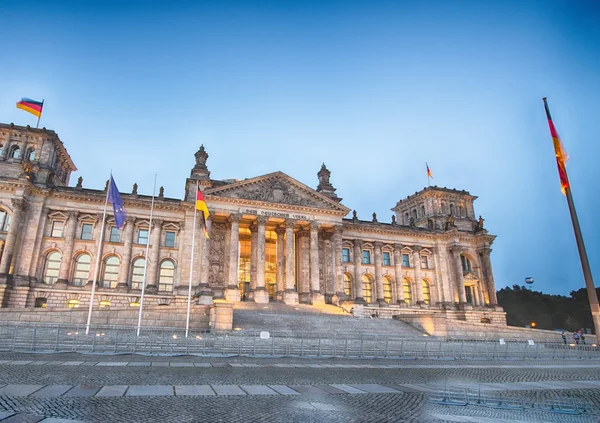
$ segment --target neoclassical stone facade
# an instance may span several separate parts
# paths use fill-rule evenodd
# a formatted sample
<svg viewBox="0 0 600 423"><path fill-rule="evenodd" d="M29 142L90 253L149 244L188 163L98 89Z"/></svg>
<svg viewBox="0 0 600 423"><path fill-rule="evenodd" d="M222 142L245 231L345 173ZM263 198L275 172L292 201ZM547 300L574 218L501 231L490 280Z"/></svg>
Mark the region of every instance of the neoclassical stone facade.
<svg viewBox="0 0 600 423"><path fill-rule="evenodd" d="M464 191L429 186L397 203L390 223L379 222L376 216L364 221L341 203L324 164L319 172L316 190L280 172L242 180L211 180L204 146L197 151L183 200L164 197L162 188L156 198L151 228L149 220L151 197L120 188L127 216L123 229L116 229L111 212L107 216L104 233L100 232L106 189L84 189L81 177L75 186L69 186L70 173L77 169L55 131L0 124L0 295L3 307L32 307L63 308L88 305L95 264L98 259L97 306L115 308L138 304L147 260L146 297L150 305L185 304L191 272L195 302L209 303L218 298L235 303L241 301L321 304L327 303L389 315L436 313L460 320L506 322L497 301L490 255L494 235L489 235L472 209L475 197ZM205 225L210 237L205 239L198 216L194 263L190 258L196 185L202 189L211 214ZM103 239L98 252L97 240Z"/></svg>

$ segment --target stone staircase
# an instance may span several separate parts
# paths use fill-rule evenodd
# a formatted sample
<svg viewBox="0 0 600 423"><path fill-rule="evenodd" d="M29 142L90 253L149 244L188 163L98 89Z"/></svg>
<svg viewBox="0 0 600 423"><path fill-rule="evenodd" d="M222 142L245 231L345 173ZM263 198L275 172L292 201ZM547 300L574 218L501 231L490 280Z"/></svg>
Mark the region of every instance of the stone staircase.
<svg viewBox="0 0 600 423"><path fill-rule="evenodd" d="M287 305L279 303L259 304L251 302L242 302L235 305L233 313L233 330L256 330L283 333L304 333L338 335L388 335L411 338L423 336L424 332L402 321L389 319L383 319L357 318L345 312L342 308L331 305L312 306L308 305Z"/></svg>

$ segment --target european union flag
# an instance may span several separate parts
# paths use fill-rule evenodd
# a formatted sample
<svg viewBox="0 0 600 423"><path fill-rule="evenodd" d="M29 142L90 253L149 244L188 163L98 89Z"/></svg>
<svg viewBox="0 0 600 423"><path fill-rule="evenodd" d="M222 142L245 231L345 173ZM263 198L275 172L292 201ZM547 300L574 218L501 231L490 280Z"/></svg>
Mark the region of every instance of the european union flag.
<svg viewBox="0 0 600 423"><path fill-rule="evenodd" d="M118 229L122 228L125 221L125 212L122 200L120 196L119 191L114 180L111 174L111 178L109 186L108 200L113 206L114 216L116 225Z"/></svg>

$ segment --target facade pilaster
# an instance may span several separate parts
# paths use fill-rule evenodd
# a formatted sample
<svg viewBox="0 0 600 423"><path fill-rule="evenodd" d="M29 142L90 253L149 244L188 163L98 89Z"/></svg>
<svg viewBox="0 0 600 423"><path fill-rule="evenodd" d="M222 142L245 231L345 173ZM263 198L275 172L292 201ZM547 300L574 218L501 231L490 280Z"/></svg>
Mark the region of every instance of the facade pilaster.
<svg viewBox="0 0 600 423"><path fill-rule="evenodd" d="M269 303L269 295L265 288L265 266L266 232L266 225L268 218L264 216L257 216L257 223L258 228L257 233L257 240L256 247L257 245L256 260L256 289L254 295L254 301L257 303Z"/></svg>
<svg viewBox="0 0 600 423"><path fill-rule="evenodd" d="M497 306L498 304L494 278L493 275L491 260L491 256L492 248L486 247L479 250L479 254L481 258L483 274L485 278L485 282L487 290L487 294L489 301L490 306Z"/></svg>
<svg viewBox="0 0 600 423"><path fill-rule="evenodd" d="M277 236L276 247L276 292L275 297L277 301L283 301L283 297L285 289L285 232L286 230L284 226L279 226L274 230Z"/></svg>
<svg viewBox="0 0 600 423"><path fill-rule="evenodd" d="M203 253L201 258L200 281L200 286L201 290L205 290L209 289L209 264L211 243L211 239L203 235L201 237L203 240ZM212 214L205 221L207 233L208 233L210 238L212 235Z"/></svg>
<svg viewBox="0 0 600 423"><path fill-rule="evenodd" d="M239 224L241 216L238 214L231 214L228 219L230 223L229 261L228 284L226 291L226 300L232 302L240 302L240 295L238 283L239 259Z"/></svg>
<svg viewBox="0 0 600 423"><path fill-rule="evenodd" d="M363 295L363 286L361 270L362 264L361 265L362 255L362 247L363 241L355 238L354 243L354 276L353 295L355 303L365 304L365 301Z"/></svg>
<svg viewBox="0 0 600 423"><path fill-rule="evenodd" d="M129 287L129 277L131 261L133 239L136 219L135 217L126 217L124 231L124 243L122 259L118 280L117 290L127 291Z"/></svg>
<svg viewBox="0 0 600 423"><path fill-rule="evenodd" d="M466 297L464 281L460 256L462 249L459 245L450 247L451 259L452 266L454 270L453 272L455 281L455 285L458 292L459 304L466 305Z"/></svg>
<svg viewBox="0 0 600 423"><path fill-rule="evenodd" d="M413 261L415 273L415 282L416 300L416 304L420 306L425 304L423 296L423 284L421 270L421 262L420 258L421 246L414 245L412 249L413 249Z"/></svg>
<svg viewBox="0 0 600 423"><path fill-rule="evenodd" d="M296 233L298 248L299 265L297 268L298 291L300 303L310 304L311 300L310 289L310 246L309 231L305 229L302 229Z"/></svg>
<svg viewBox="0 0 600 423"><path fill-rule="evenodd" d="M393 252L394 262L394 271L396 287L396 302L403 305L406 304L404 293L403 281L402 272L402 265L401 252L403 245L399 244L395 244Z"/></svg>
<svg viewBox="0 0 600 423"><path fill-rule="evenodd" d="M251 233L250 260L250 288L249 292L246 292L248 299L253 299L257 286L257 278L258 244L258 226L255 221L249 228Z"/></svg>
<svg viewBox="0 0 600 423"><path fill-rule="evenodd" d="M74 242L74 240L78 222L77 218L80 212L76 211L70 211L68 214L68 219L67 226L65 229L65 237L63 247L63 251L61 263L59 271L59 276L58 283L67 284L69 279L69 272L71 265Z"/></svg>
<svg viewBox="0 0 600 423"><path fill-rule="evenodd" d="M343 242L342 237L343 227L340 225L335 226L332 238L333 250L333 266L332 271L335 283L335 288L337 297L341 301L347 299L344 291L343 280L342 246Z"/></svg>
<svg viewBox="0 0 600 423"><path fill-rule="evenodd" d="M157 281L158 277L158 267L160 256L160 243L163 221L159 219L153 219L153 226L150 241L150 247L147 280L148 282L145 289L145 293L154 294L158 292L158 285Z"/></svg>
<svg viewBox="0 0 600 423"><path fill-rule="evenodd" d="M0 279L2 283L6 283L6 279L8 275L15 251L17 251L17 238L19 231L21 221L28 207L28 203L23 199L12 199L13 214L7 235L1 261L0 262Z"/></svg>
<svg viewBox="0 0 600 423"><path fill-rule="evenodd" d="M284 302L287 304L298 304L298 295L295 284L295 274L294 239L294 229L295 221L285 221L285 252L286 256L285 263L285 285Z"/></svg>
<svg viewBox="0 0 600 423"><path fill-rule="evenodd" d="M320 280L319 263L319 254L318 231L318 222L312 222L310 226L310 290L313 304L324 304L325 300L323 294L321 294L319 284ZM325 279L326 277L326 268L324 268L325 272ZM325 281L325 287L326 285L326 279Z"/></svg>
<svg viewBox="0 0 600 423"><path fill-rule="evenodd" d="M383 277L382 267L383 263L382 254L382 242L374 242L374 250L375 272L375 279L376 299L377 303L381 306L386 306L387 304L384 298Z"/></svg>

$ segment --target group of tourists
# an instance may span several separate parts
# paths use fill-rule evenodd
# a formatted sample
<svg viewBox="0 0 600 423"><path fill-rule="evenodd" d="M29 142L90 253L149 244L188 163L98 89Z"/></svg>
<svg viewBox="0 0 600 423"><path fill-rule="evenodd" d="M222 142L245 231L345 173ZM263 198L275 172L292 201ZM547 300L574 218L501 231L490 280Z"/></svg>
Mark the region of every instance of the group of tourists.
<svg viewBox="0 0 600 423"><path fill-rule="evenodd" d="M581 343L585 345L585 333L582 328L581 330L573 332L572 337L575 344L579 344L580 340L582 342ZM562 331L561 337L562 337L564 344L567 344L567 337L565 333L565 331Z"/></svg>

